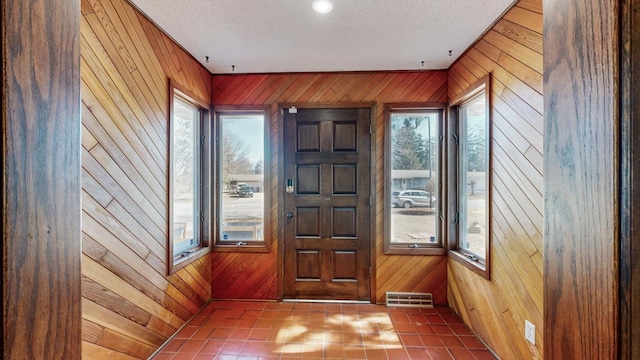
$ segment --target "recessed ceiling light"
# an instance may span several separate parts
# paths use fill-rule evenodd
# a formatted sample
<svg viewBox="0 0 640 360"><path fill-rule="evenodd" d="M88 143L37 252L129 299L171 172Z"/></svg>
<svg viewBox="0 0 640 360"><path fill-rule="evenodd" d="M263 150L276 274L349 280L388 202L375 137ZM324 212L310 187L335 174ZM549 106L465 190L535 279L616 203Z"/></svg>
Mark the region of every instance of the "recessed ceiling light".
<svg viewBox="0 0 640 360"><path fill-rule="evenodd" d="M333 8L333 5L330 1L326 0L315 0L312 5L313 8L317 13L324 14L331 12Z"/></svg>

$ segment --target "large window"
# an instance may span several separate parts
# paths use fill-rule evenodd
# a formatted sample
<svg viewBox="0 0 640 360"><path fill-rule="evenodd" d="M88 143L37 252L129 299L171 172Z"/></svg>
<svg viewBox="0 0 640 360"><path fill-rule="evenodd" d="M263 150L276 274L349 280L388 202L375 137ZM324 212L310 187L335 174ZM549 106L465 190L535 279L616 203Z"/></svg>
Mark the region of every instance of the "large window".
<svg viewBox="0 0 640 360"><path fill-rule="evenodd" d="M440 196L442 167L441 154L441 135L443 106L436 107L407 105L397 105L389 104L387 108L387 144L389 151L385 161L387 170L386 201L386 221L385 252L395 254L444 254L441 232L441 214L442 201Z"/></svg>
<svg viewBox="0 0 640 360"><path fill-rule="evenodd" d="M209 132L208 119L208 109L174 88L171 107L170 140L170 199L169 214L170 218L169 245L169 271L173 272L207 252L209 240L208 227L205 223L205 215L208 211L208 200L204 197L207 193L208 177L203 169L203 164L209 153L209 148L206 143Z"/></svg>
<svg viewBox="0 0 640 360"><path fill-rule="evenodd" d="M473 86L467 91L452 101L451 111L452 129L452 140L454 144L455 158L451 165L455 167L455 178L450 182L455 190L456 206L454 216L455 229L452 233L452 240L449 255L489 278L490 232L490 131L489 108L489 79L488 77Z"/></svg>
<svg viewBox="0 0 640 360"><path fill-rule="evenodd" d="M268 164L266 160L267 119L265 110L226 110L216 109L217 129L217 204L217 231L215 245L215 250L240 251L268 251L268 224L265 220L265 215L268 210L269 189Z"/></svg>

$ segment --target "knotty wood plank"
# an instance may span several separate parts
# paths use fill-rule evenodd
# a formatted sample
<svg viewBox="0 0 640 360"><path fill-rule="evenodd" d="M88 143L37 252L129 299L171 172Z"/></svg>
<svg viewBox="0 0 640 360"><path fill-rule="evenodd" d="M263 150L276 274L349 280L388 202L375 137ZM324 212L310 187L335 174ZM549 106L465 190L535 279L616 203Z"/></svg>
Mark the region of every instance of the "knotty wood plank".
<svg viewBox="0 0 640 360"><path fill-rule="evenodd" d="M195 291L199 294L201 298L206 299L208 295L208 292L206 288L202 287L198 281L194 279L190 272L189 272L185 268L179 269L175 274L179 277L186 283Z"/></svg>
<svg viewBox="0 0 640 360"><path fill-rule="evenodd" d="M120 37L130 56L135 65L135 70L139 71L145 80L144 84L139 85L148 87L159 104L163 104L162 101L166 95L166 88L162 86L163 84L160 78L153 76L146 64L145 58L140 55L140 50L145 48L140 43L137 37L132 38L132 33L135 37L135 31L129 26L125 26L122 21L123 18L126 19L126 15L122 10L122 6L118 7L120 11L116 11L111 0L95 0L100 2L107 16L109 17L111 25ZM121 0L114 1L123 5Z"/></svg>
<svg viewBox="0 0 640 360"><path fill-rule="evenodd" d="M210 291L196 292L191 286L175 276L166 277L166 219L167 173L168 75L176 78L178 83L206 101L211 95L211 75L189 55L171 41L124 0L87 0L83 4L81 31L83 125L85 134L82 168L86 180L85 207L93 216L85 215L85 259L83 273L96 289L84 292L97 307L84 309L86 319L105 309L117 309L115 302L135 310L135 323L157 336L157 342L136 348L138 341L118 329L115 323L103 324L106 334L99 343L107 347L121 346L119 353L93 344L83 346L84 357L91 358L97 354L127 357L126 352L142 358L174 332L210 298ZM186 270L198 274L200 282L210 282L210 276L204 276L200 266L189 265ZM140 320L143 313L148 320L146 324ZM126 309L120 308L118 312L125 314Z"/></svg>
<svg viewBox="0 0 640 360"><path fill-rule="evenodd" d="M461 92L460 85L472 78L492 74L492 169L493 176L492 199L492 282L481 279L456 262L449 262L448 281L449 303L466 323L502 358L542 358L544 342L539 339L545 331L542 321L543 304L543 278L541 270L543 177L538 165L544 144L542 115L544 111L542 77L543 69L541 31L534 26L543 19L539 12L527 11L542 8L542 0L522 0L460 59L449 71L449 95L456 95ZM540 330L535 347L529 346L520 335L524 319L532 320ZM533 14L531 18L525 18L525 14Z"/></svg>
<svg viewBox="0 0 640 360"><path fill-rule="evenodd" d="M131 285L127 283L119 277L106 269L92 259L83 255L83 274L97 283L109 289L120 296L135 304L144 310L177 328L181 326L184 321L154 301Z"/></svg>
<svg viewBox="0 0 640 360"><path fill-rule="evenodd" d="M505 260L500 262L500 266L504 267L502 274L504 274L495 280L497 284L505 294L512 293L520 295L517 299L511 296L505 296L504 300L509 309L513 310L515 314L526 314L527 318L535 324L542 324L543 320L542 315L543 305L543 289L539 285L542 281L542 273L530 270L535 267L531 260L522 254L523 249L518 247L517 241L515 241L500 237L496 237L497 241L495 248L496 256ZM524 328L524 319L521 319L519 328ZM510 276L503 276L508 273Z"/></svg>
<svg viewBox="0 0 640 360"><path fill-rule="evenodd" d="M211 285L210 281L207 281L207 280L193 265L183 268L195 281L205 292L205 294L209 294ZM206 295L202 297L206 299Z"/></svg>
<svg viewBox="0 0 640 360"><path fill-rule="evenodd" d="M500 97L494 96L493 106L496 112L500 113L505 119L509 119L509 121L514 127L518 128L518 132L530 141L530 144L541 151L543 144L543 138L542 134L538 129L543 125L542 122L536 122L535 119L527 118L519 113L516 109L514 109L505 101Z"/></svg>
<svg viewBox="0 0 640 360"><path fill-rule="evenodd" d="M133 127L137 130L138 136L146 142L148 142L161 151L167 147L167 140L164 136L157 132L148 116L143 110L133 93L129 89L120 73L114 68L110 62L105 62L103 65L95 54L86 40L82 36L82 66L86 66L91 69L98 79L108 80L103 82L105 89L121 112L125 117L129 119Z"/></svg>
<svg viewBox="0 0 640 360"><path fill-rule="evenodd" d="M141 343L129 337L107 328L99 340L96 344L106 348L115 350L138 358L148 358L155 351L156 347Z"/></svg>
<svg viewBox="0 0 640 360"><path fill-rule="evenodd" d="M89 23L96 34L102 33L101 42L105 47L114 62L121 62L124 67L123 71L131 72L135 70L136 66L131 56L116 30L111 22L111 20L105 12L104 8L100 0L86 0L94 11L93 13L83 16Z"/></svg>
<svg viewBox="0 0 640 360"><path fill-rule="evenodd" d="M99 144L97 140L86 127L82 123L82 145L85 149L90 150L96 145Z"/></svg>
<svg viewBox="0 0 640 360"><path fill-rule="evenodd" d="M138 220L130 214L128 210L123 207L121 203L117 201L113 201L104 208L117 220L124 224L125 227L143 241L156 255L161 257L166 254L167 246L166 236L163 231L154 226L148 227L143 226Z"/></svg>
<svg viewBox="0 0 640 360"><path fill-rule="evenodd" d="M82 0L81 2L80 0L81 8L81 14L84 15L90 14L94 12L93 8L91 6L87 0Z"/></svg>
<svg viewBox="0 0 640 360"><path fill-rule="evenodd" d="M522 177L519 177L510 161L496 154L492 163L496 173L500 174L502 179L507 185L508 188L521 193L515 197L520 201L527 201L534 207L537 214L535 214L536 218L539 216L542 222L543 207L543 203L541 200L541 195L530 183L530 181L522 181ZM539 230L543 225L539 225ZM503 162L507 162L506 166ZM518 189L513 189L514 186ZM538 221L537 224L541 224Z"/></svg>
<svg viewBox="0 0 640 360"><path fill-rule="evenodd" d="M83 319L82 322L82 340L87 342L96 343L104 331L104 327L98 325L90 321Z"/></svg>
<svg viewBox="0 0 640 360"><path fill-rule="evenodd" d="M112 74L118 73L125 83L132 98L130 101L134 100L138 102L140 106L147 116L154 124L154 128L159 135L166 132L165 117L161 117L157 115L153 108L158 106L144 106L150 104L155 104L152 96L148 88L139 88L131 73L121 71L108 55L103 45L98 38L85 18L82 18L81 25L81 36L83 47L83 58L91 55L84 52L90 49L97 58L99 63ZM167 99L168 93L165 97Z"/></svg>
<svg viewBox="0 0 640 360"><path fill-rule="evenodd" d="M113 200L113 196L106 191L85 169L82 169L82 178L83 190L87 192L94 200L100 204L100 206L105 207Z"/></svg>
<svg viewBox="0 0 640 360"><path fill-rule="evenodd" d="M517 5L518 7L535 12L541 14L543 13L542 4L543 3L538 0L520 0Z"/></svg>
<svg viewBox="0 0 640 360"><path fill-rule="evenodd" d="M447 82L448 80L447 73L443 72L434 72L435 81L431 82L427 82L428 86L425 86L424 91L420 93L420 96L416 98L409 98L413 101L424 102L429 102L444 103L448 101L447 92L448 91Z"/></svg>
<svg viewBox="0 0 640 360"><path fill-rule="evenodd" d="M522 7L518 6L514 7L504 15L504 19L505 19L541 34L543 33L543 17L541 13L530 11Z"/></svg>
<svg viewBox="0 0 640 360"><path fill-rule="evenodd" d="M542 75L509 55L505 53L501 53L497 62L502 68L509 69L509 72L542 95L543 92L543 79Z"/></svg>
<svg viewBox="0 0 640 360"><path fill-rule="evenodd" d="M134 198L140 204L149 204L155 210L153 215L158 215L164 219L167 217L166 212L167 207L166 200L161 199L143 183L139 182L140 178L130 178L120 166L107 152L103 147L99 145L93 148L90 153L94 160L112 175L121 188L125 190L131 198Z"/></svg>
<svg viewBox="0 0 640 360"><path fill-rule="evenodd" d="M541 173L543 172L543 155L533 147L532 147L525 152L525 156L536 169Z"/></svg>
<svg viewBox="0 0 640 360"><path fill-rule="evenodd" d="M538 113L542 114L543 104L542 95L523 82L512 74L501 67L496 63L474 48L467 53L474 61L482 66L487 72L491 72L494 79L499 81L518 95L534 108Z"/></svg>
<svg viewBox="0 0 640 360"><path fill-rule="evenodd" d="M531 167L520 167L521 162L528 160L514 148L507 143L503 142L494 146L492 149L494 155L501 158L501 162L510 169L509 173L517 176L523 184L530 184L539 194L543 194L543 175Z"/></svg>
<svg viewBox="0 0 640 360"><path fill-rule="evenodd" d="M508 219L509 224L520 228L524 231L517 231L517 239L519 239L519 245L523 247L527 253L526 257L528 257L541 249L542 242L535 243L534 239L542 239L540 230L542 222L542 215L536 212L534 207L528 201L515 198L513 194L504 185L499 176L494 176L493 200L496 205L498 210L503 212Z"/></svg>
<svg viewBox="0 0 640 360"><path fill-rule="evenodd" d="M117 314L94 303L84 298L82 302L83 311L85 311L84 318L106 328L114 329L124 334L137 341L141 344L145 344L151 346L158 346L162 344L163 338L156 333Z"/></svg>
<svg viewBox="0 0 640 360"><path fill-rule="evenodd" d="M141 158L153 160L145 166L156 165L154 173L160 173L166 165L164 165L166 161L164 157L153 143L145 137L141 138L139 133L135 130L135 125L130 122L111 99L107 91L103 86L99 78L97 78L90 68L83 66L82 71L83 76L82 81L82 90L88 92L82 99L95 117L115 139L114 133L121 137L123 136L130 145L136 151L129 156L137 156Z"/></svg>
<svg viewBox="0 0 640 360"><path fill-rule="evenodd" d="M493 132L498 131L502 134L498 134L498 136L502 136L506 141L510 141L519 152L523 154L527 151L531 145L527 139L523 136L498 112L494 108L491 114L492 118L492 122L494 126L492 130Z"/></svg>
<svg viewBox="0 0 640 360"><path fill-rule="evenodd" d="M91 301L140 325L145 326L149 323L151 316L150 314L140 309L132 303L112 292L88 278L84 276L82 278L82 297Z"/></svg>
<svg viewBox="0 0 640 360"><path fill-rule="evenodd" d="M168 338L174 334L178 329L174 327L161 320L154 316L152 316L148 324L147 323L147 328Z"/></svg>
<svg viewBox="0 0 640 360"><path fill-rule="evenodd" d="M142 207L124 191L105 169L97 162L89 152L83 150L82 157L82 166L104 189L110 189L110 194L127 209L128 212L133 216L147 229L154 226L160 229L160 226L164 226L164 222L159 214L147 203L143 202Z"/></svg>
<svg viewBox="0 0 640 360"><path fill-rule="evenodd" d="M485 35L484 40L515 58L538 72L542 74L542 54L537 52L514 40L494 30L492 30Z"/></svg>
<svg viewBox="0 0 640 360"><path fill-rule="evenodd" d="M101 232L108 231L111 237L114 242L126 244L129 249L140 258L145 258L151 250L145 244L138 239L119 223L107 221L111 218L109 213L83 191L83 232L95 238L99 238ZM106 237L106 234L101 237Z"/></svg>
<svg viewBox="0 0 640 360"><path fill-rule="evenodd" d="M112 252L108 251L102 256L98 258L92 256L92 258L135 287L159 303L165 305L177 314L180 314L183 318L187 318L199 309L199 305L195 304L181 292L170 284L166 279L147 263L143 259L146 257L137 257L129 251L130 245L125 246L110 236L105 236L98 224L92 217L87 216L83 218L86 224L86 233L93 238L98 240L97 242L107 250L111 249L126 261L126 265L122 260L115 258ZM91 203L91 199L85 199L86 202ZM189 312L185 312L185 307Z"/></svg>
<svg viewBox="0 0 640 360"><path fill-rule="evenodd" d="M94 360L102 360L106 359L115 360L138 360L138 358L112 350L96 345L86 341L82 341L82 349L83 359Z"/></svg>
<svg viewBox="0 0 640 360"><path fill-rule="evenodd" d="M128 2L116 1L111 2L132 38L140 55L144 61L145 66L148 66L150 70L150 76L160 90L167 82L163 81L166 76L146 34L140 20L136 14L137 11ZM164 98L168 95L160 91Z"/></svg>
<svg viewBox="0 0 640 360"><path fill-rule="evenodd" d="M534 32L520 25L503 19L495 25L493 29L497 32L541 54L543 53L542 34L540 33Z"/></svg>

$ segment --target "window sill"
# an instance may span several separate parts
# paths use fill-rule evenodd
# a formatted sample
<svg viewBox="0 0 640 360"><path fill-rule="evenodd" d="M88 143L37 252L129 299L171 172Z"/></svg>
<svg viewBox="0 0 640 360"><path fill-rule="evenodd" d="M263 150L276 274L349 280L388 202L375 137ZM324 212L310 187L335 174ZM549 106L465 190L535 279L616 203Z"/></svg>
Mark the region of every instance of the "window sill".
<svg viewBox="0 0 640 360"><path fill-rule="evenodd" d="M473 260L469 258L462 253L458 251L453 250L449 250L448 254L450 259L458 262L472 271L490 281L490 272L487 268L486 263L482 261Z"/></svg>
<svg viewBox="0 0 640 360"><path fill-rule="evenodd" d="M387 255L426 255L437 256L446 255L446 250L442 247L409 247L410 244L395 244L386 246L384 253Z"/></svg>
<svg viewBox="0 0 640 360"><path fill-rule="evenodd" d="M173 274L180 269L192 263L196 260L211 252L211 248L207 246L206 247L202 247L193 252L185 256L181 256L173 259L173 266L171 266L169 270L169 274Z"/></svg>
<svg viewBox="0 0 640 360"><path fill-rule="evenodd" d="M231 243L229 244L217 244L213 246L213 251L220 252L238 252L261 253L267 253L271 251L264 243L260 244L247 244L239 245L236 243Z"/></svg>

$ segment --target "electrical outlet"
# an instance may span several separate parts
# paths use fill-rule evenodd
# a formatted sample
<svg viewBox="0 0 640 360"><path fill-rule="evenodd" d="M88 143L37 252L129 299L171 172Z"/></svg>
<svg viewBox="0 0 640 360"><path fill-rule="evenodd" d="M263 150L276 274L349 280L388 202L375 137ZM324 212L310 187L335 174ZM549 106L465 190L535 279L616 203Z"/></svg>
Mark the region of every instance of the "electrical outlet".
<svg viewBox="0 0 640 360"><path fill-rule="evenodd" d="M525 328L524 333L525 339L526 339L533 345L535 345L535 325L530 322L527 320L525 320Z"/></svg>

